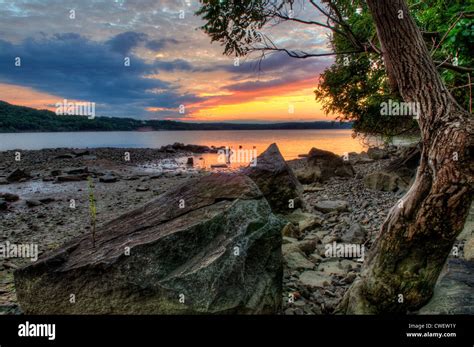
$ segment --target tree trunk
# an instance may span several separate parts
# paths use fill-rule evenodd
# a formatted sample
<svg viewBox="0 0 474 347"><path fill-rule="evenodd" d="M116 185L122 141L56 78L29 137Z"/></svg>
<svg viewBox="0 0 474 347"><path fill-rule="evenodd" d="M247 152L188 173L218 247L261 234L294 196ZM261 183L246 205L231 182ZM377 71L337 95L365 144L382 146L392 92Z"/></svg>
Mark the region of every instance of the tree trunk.
<svg viewBox="0 0 474 347"><path fill-rule="evenodd" d="M360 277L347 292L338 309L345 313L368 314L387 312L407 312L416 310L425 304L432 296L433 288L458 234L462 229L472 200L474 179L473 142L473 121L471 115L459 106L442 82L423 40L420 31L409 14L405 0L366 0L374 19L388 75L392 84L397 86L405 102L419 102L419 122L423 146L420 163L415 181L410 190L390 212L371 250Z"/></svg>

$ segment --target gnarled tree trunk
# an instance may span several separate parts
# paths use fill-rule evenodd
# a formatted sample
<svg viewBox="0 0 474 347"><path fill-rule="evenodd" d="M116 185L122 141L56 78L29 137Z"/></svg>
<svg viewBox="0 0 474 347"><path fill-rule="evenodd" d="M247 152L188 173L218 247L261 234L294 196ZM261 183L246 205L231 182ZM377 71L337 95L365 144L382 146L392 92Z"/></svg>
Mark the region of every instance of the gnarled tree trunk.
<svg viewBox="0 0 474 347"><path fill-rule="evenodd" d="M390 212L372 248L359 280L349 289L339 307L339 312L356 313L406 312L416 310L425 304L432 295L433 287L450 252L456 237L463 227L473 195L474 172L473 153L473 121L471 115L460 107L443 84L422 38L420 31L409 14L405 0L366 0L376 25L388 75L393 85L397 86L405 102L418 102L420 107L419 122L423 145L420 164L414 184L406 195Z"/></svg>

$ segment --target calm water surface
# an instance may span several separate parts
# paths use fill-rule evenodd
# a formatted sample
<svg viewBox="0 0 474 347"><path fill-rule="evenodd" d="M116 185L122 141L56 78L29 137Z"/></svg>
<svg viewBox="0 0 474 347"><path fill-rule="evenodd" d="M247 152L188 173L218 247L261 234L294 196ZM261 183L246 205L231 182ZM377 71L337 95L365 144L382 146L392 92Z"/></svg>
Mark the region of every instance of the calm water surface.
<svg viewBox="0 0 474 347"><path fill-rule="evenodd" d="M341 155L347 152L359 152L367 148L359 139L351 138L352 130L251 130L249 131L180 131L126 132L75 132L53 133L28 133L0 134L0 150L58 148L62 147L83 148L111 147L138 148L158 148L164 145L180 142L187 144L227 146L237 149L240 145L244 149L256 149L258 154L265 150L272 143L276 142L286 160L293 159L315 147L333 152Z"/></svg>

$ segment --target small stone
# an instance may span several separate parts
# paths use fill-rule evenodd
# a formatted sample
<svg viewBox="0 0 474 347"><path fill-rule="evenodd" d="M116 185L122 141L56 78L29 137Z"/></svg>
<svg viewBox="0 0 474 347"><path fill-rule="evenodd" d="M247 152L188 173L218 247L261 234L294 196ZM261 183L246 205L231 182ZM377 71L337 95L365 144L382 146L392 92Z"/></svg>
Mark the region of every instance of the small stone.
<svg viewBox="0 0 474 347"><path fill-rule="evenodd" d="M14 202L19 200L20 199L18 195L10 193L0 193L0 198L4 199L7 202Z"/></svg>
<svg viewBox="0 0 474 347"><path fill-rule="evenodd" d="M297 315L303 315L304 313L304 311L300 308L296 308L294 312L296 316Z"/></svg>
<svg viewBox="0 0 474 347"><path fill-rule="evenodd" d="M74 159L75 157L75 155L73 154L61 154L53 158L56 159Z"/></svg>
<svg viewBox="0 0 474 347"><path fill-rule="evenodd" d="M358 223L355 223L350 226L349 230L342 235L341 240L346 243L357 244L362 244L366 241L367 234L366 230Z"/></svg>
<svg viewBox="0 0 474 347"><path fill-rule="evenodd" d="M384 159L388 158L389 154L388 151L385 150L377 147L372 147L374 148L369 148L367 152L367 156L371 159L376 160Z"/></svg>
<svg viewBox="0 0 474 347"><path fill-rule="evenodd" d="M149 188L144 186L138 186L136 189L137 192L144 192L149 191Z"/></svg>
<svg viewBox="0 0 474 347"><path fill-rule="evenodd" d="M349 284L350 284L354 281L357 276L354 272L350 272L344 279L344 283Z"/></svg>
<svg viewBox="0 0 474 347"><path fill-rule="evenodd" d="M469 240L468 239L464 245L464 259L468 261L473 261L474 259L474 237L471 237Z"/></svg>
<svg viewBox="0 0 474 347"><path fill-rule="evenodd" d="M318 305L314 306L312 308L312 313L318 315L322 315L322 311L320 306Z"/></svg>
<svg viewBox="0 0 474 347"><path fill-rule="evenodd" d="M11 269L15 270L19 268L18 266L11 262L7 261L5 262L3 263L5 264L3 264L6 269Z"/></svg>
<svg viewBox="0 0 474 347"><path fill-rule="evenodd" d="M90 151L89 150L77 149L78 150L73 150L72 153L73 154L77 157L89 155L90 153Z"/></svg>
<svg viewBox="0 0 474 347"><path fill-rule="evenodd" d="M26 205L29 207L34 207L42 205L41 201L33 199L28 199L30 200L26 200Z"/></svg>
<svg viewBox="0 0 474 347"><path fill-rule="evenodd" d="M282 236L285 236L293 238L297 238L301 237L301 233L299 229L291 223L289 221L282 230Z"/></svg>
<svg viewBox="0 0 474 347"><path fill-rule="evenodd" d="M315 235L321 240L328 234L331 232L327 230L317 230L319 231L315 232Z"/></svg>
<svg viewBox="0 0 474 347"><path fill-rule="evenodd" d="M317 266L317 270L329 274L333 274L339 276L344 276L349 271L357 266L357 263L353 261L345 259L330 258L325 260Z"/></svg>
<svg viewBox="0 0 474 347"><path fill-rule="evenodd" d="M80 181L87 180L87 174L81 174L79 175L61 175L56 177L56 181L59 182L76 182Z"/></svg>
<svg viewBox="0 0 474 347"><path fill-rule="evenodd" d="M339 238L335 235L330 234L328 235L327 235L323 238L322 243L323 244L325 245L330 244L335 241L338 241Z"/></svg>
<svg viewBox="0 0 474 347"><path fill-rule="evenodd" d="M303 241L299 241L298 244L299 249L305 253L306 254L311 254L316 248L319 239L313 239L304 239Z"/></svg>
<svg viewBox="0 0 474 347"><path fill-rule="evenodd" d="M318 263L322 261L323 259L319 254L315 252L316 253L312 253L309 257L310 260L314 263Z"/></svg>
<svg viewBox="0 0 474 347"><path fill-rule="evenodd" d="M296 307L304 308L305 305L306 307L306 302L302 300L297 300L299 301L296 301L292 304Z"/></svg>
<svg viewBox="0 0 474 347"><path fill-rule="evenodd" d="M112 183L117 182L117 177L114 175L109 173L99 178L99 181L105 183Z"/></svg>
<svg viewBox="0 0 474 347"><path fill-rule="evenodd" d="M78 167L74 168L68 168L64 169L64 172L69 175L85 174L89 172L88 167Z"/></svg>
<svg viewBox="0 0 474 347"><path fill-rule="evenodd" d="M334 212L332 211L343 212L348 211L349 207L349 205L347 201L339 200L329 201L331 200L325 200L327 201L322 201L318 202L315 206L315 209L325 213Z"/></svg>
<svg viewBox="0 0 474 347"><path fill-rule="evenodd" d="M330 285L331 281L331 276L322 273L317 271L305 271L300 275L299 280L303 286L307 286L313 288L323 288Z"/></svg>
<svg viewBox="0 0 474 347"><path fill-rule="evenodd" d="M51 203L55 201L55 199L50 197L46 197L44 198L40 198L39 201L44 204L48 204Z"/></svg>
<svg viewBox="0 0 474 347"><path fill-rule="evenodd" d="M284 258L287 265L290 269L312 269L314 268L314 264L310 261L304 257L304 255L299 252L294 252L287 254Z"/></svg>
<svg viewBox="0 0 474 347"><path fill-rule="evenodd" d="M301 233L304 233L313 229L321 225L321 219L317 216L313 214L309 213L303 212L299 209L286 216L289 221L298 226Z"/></svg>
<svg viewBox="0 0 474 347"><path fill-rule="evenodd" d="M9 174L6 178L7 181L10 182L19 182L31 179L31 175L24 170L20 169L15 169L14 171Z"/></svg>

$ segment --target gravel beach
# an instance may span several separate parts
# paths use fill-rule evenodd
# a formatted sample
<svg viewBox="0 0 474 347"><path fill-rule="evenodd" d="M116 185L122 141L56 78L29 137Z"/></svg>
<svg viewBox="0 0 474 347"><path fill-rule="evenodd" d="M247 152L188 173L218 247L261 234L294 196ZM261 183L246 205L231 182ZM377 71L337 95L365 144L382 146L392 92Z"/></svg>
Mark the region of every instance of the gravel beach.
<svg viewBox="0 0 474 347"><path fill-rule="evenodd" d="M0 152L0 201L3 207L0 211L0 241L18 244L36 244L40 254L56 248L77 236L91 233L90 202L91 187L88 179L92 179L97 225L102 224L149 201L189 178L206 175L210 172L186 165L187 159L196 154L188 150L125 149L101 148L86 150L60 149L29 151L21 151L21 161L16 161L16 151ZM364 184L364 177L385 167L391 159L382 159L353 164L355 175L349 178L333 177L323 183L304 185L304 196L313 219L302 233L283 232L284 277L283 282L282 314L332 314L348 288L360 272L362 262L359 253L351 258L327 257L327 246L340 243L358 244L363 247L363 257L367 253L391 207L395 205L403 194L399 192L391 192L368 189ZM0 314L16 314L21 313L17 302L13 280L13 271L32 261L24 258L11 258L0 261ZM295 211L294 218L306 212ZM460 240L459 244L461 251L464 241Z"/></svg>

